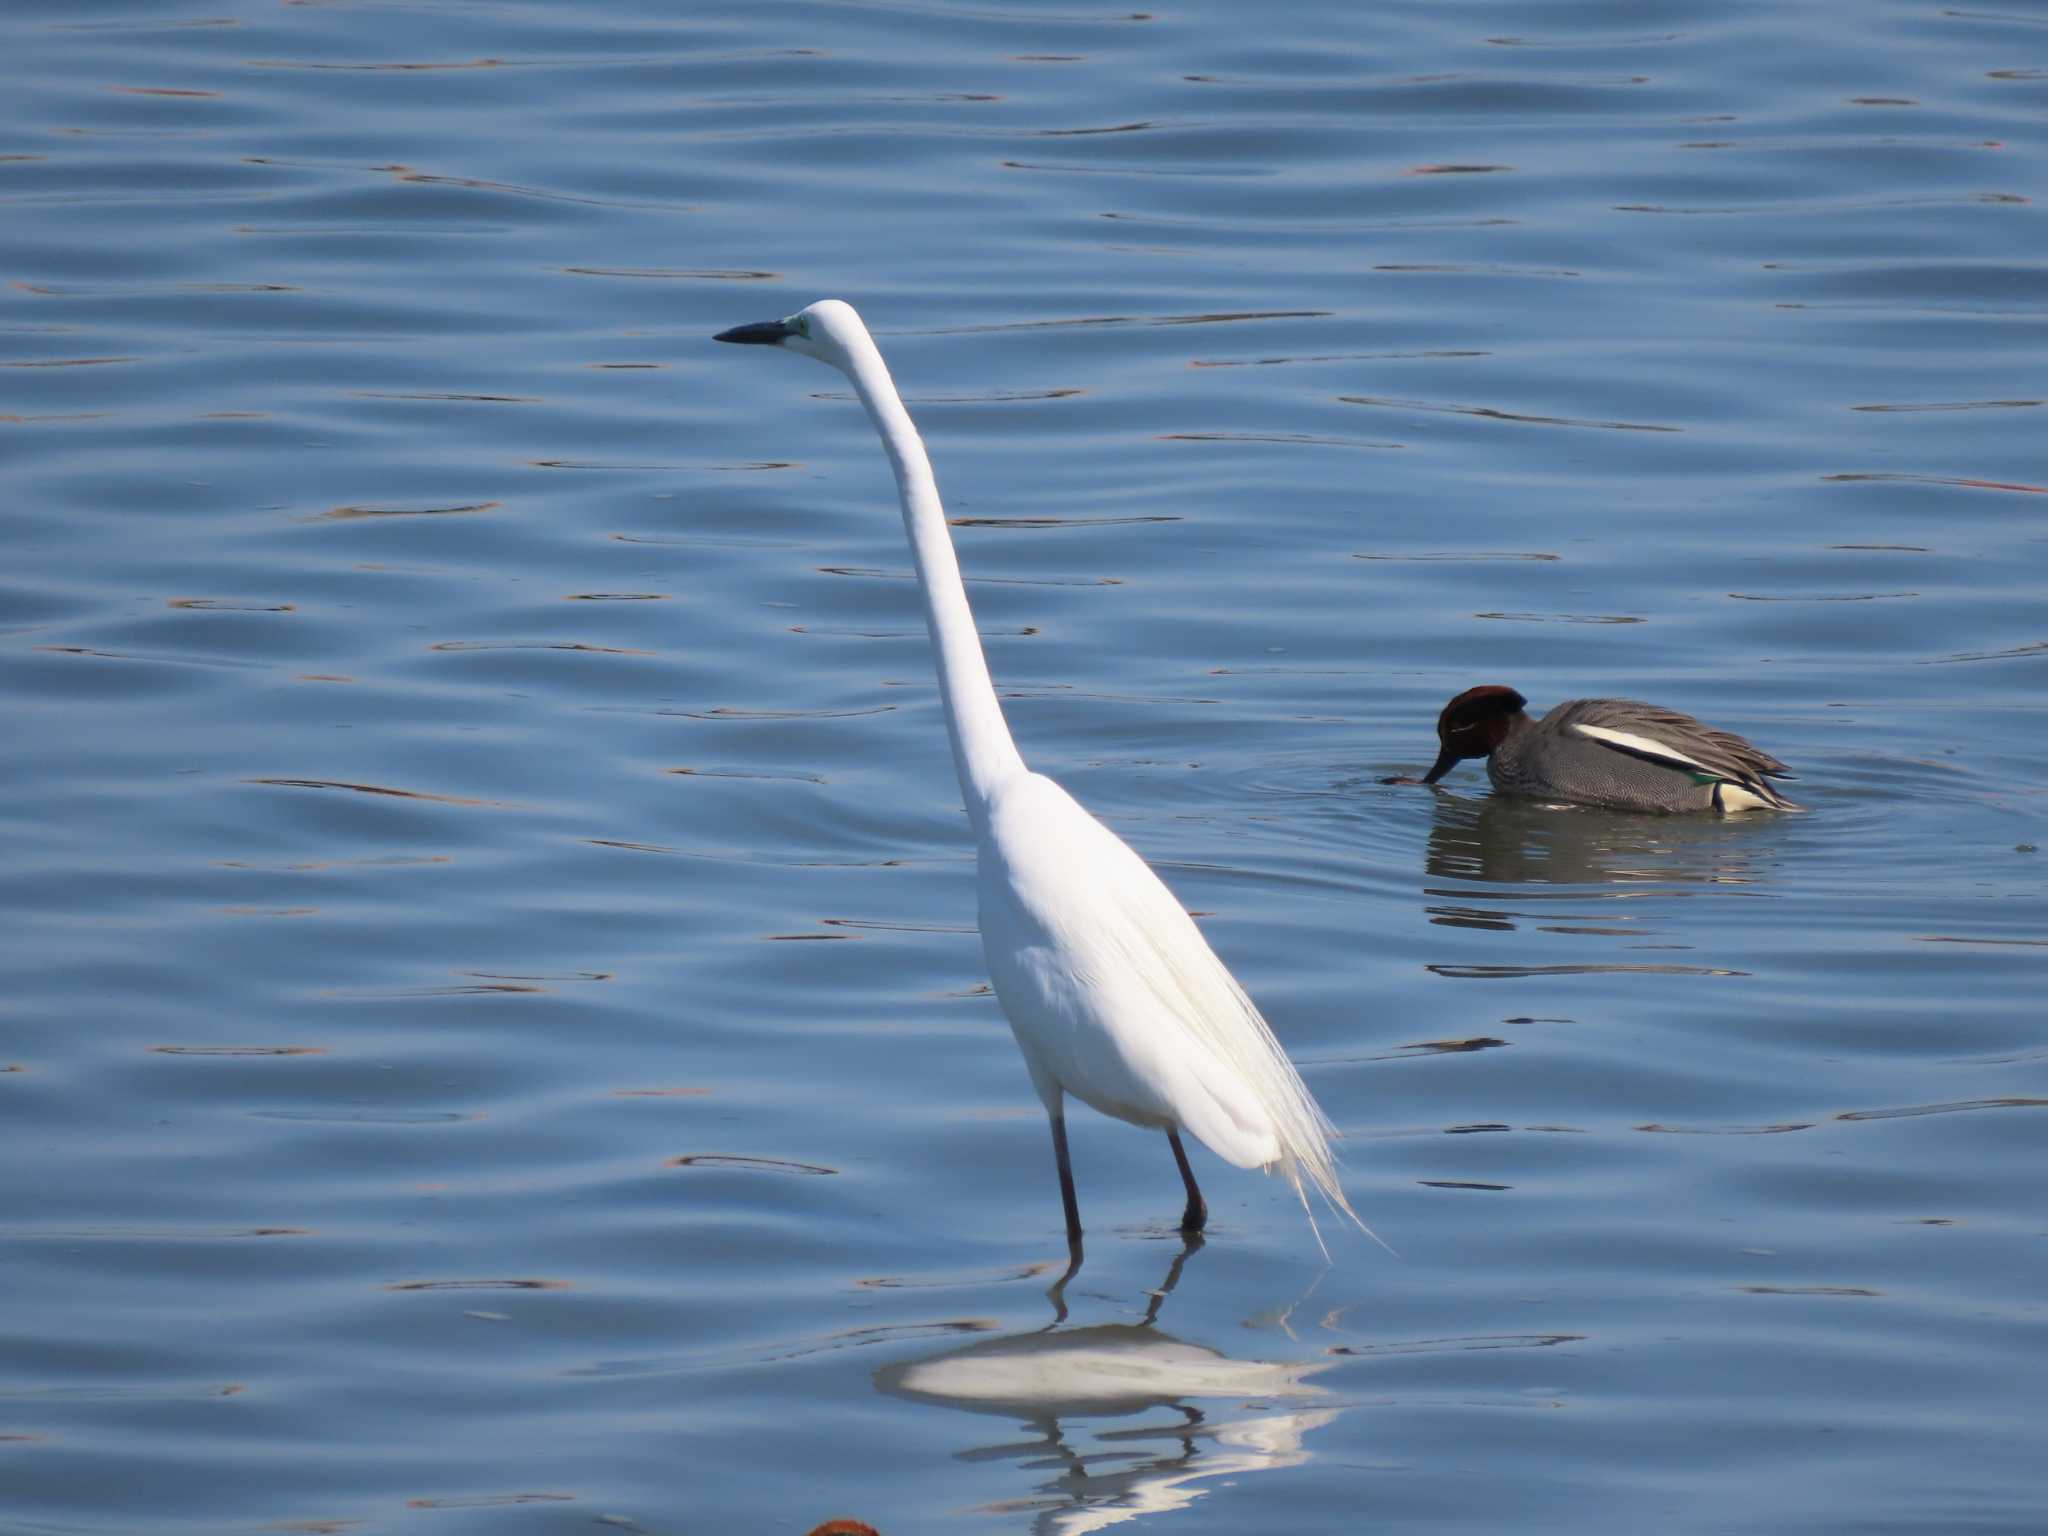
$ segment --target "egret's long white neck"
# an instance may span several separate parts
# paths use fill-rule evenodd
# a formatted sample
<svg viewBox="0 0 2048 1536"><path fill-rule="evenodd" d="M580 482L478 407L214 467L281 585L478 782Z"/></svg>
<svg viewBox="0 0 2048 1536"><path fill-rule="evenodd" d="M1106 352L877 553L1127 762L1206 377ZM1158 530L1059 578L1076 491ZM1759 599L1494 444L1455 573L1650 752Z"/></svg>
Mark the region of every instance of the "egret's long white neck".
<svg viewBox="0 0 2048 1536"><path fill-rule="evenodd" d="M971 612L928 455L877 348L864 332L850 348L849 377L882 439L897 480L904 522L923 596L943 706L960 786L977 834L986 828L991 797L1004 779L1026 771L1002 713Z"/></svg>

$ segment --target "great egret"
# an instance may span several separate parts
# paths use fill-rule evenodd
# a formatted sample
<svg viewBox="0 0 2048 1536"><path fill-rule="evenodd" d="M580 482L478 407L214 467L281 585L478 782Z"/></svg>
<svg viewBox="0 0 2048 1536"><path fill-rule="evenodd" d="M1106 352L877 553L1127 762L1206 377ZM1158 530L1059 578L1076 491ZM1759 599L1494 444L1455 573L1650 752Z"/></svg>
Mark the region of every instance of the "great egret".
<svg viewBox="0 0 2048 1536"><path fill-rule="evenodd" d="M1064 1106L1067 1094L1114 1118L1165 1131L1187 1192L1181 1231L1199 1232L1207 1210L1180 1138L1184 1128L1228 1163L1283 1176L1308 1208L1303 1176L1339 1211L1363 1228L1340 1187L1329 1142L1333 1130L1255 1006L1212 950L1187 912L1144 861L1055 782L1026 768L1007 728L970 610L928 455L870 334L851 305L824 299L783 320L738 326L718 334L718 341L779 347L830 364L848 377L882 440L897 480L904 522L920 584L954 762L978 852L978 920L990 980L1049 1119L1069 1240L1077 1255L1082 1231L1069 1155Z"/></svg>
<svg viewBox="0 0 2048 1536"><path fill-rule="evenodd" d="M1629 811L1659 813L1802 809L1779 792L1771 779L1794 777L1784 764L1738 735L1709 727L1688 714L1631 699L1597 698L1566 701L1533 722L1524 712L1526 699L1513 688L1491 683L1464 690L1445 706L1438 720L1439 756L1421 783L1434 784L1463 759L1484 757L1491 782L1502 793Z"/></svg>

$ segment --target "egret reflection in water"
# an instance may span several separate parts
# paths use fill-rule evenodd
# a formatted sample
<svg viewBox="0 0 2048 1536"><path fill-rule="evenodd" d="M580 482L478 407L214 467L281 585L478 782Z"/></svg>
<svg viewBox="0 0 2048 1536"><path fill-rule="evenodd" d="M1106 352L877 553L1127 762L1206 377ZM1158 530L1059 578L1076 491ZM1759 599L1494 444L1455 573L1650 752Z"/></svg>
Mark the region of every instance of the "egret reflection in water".
<svg viewBox="0 0 2048 1536"><path fill-rule="evenodd" d="M1298 1465L1310 1457L1304 1437L1337 1418L1342 1408L1307 1378L1335 1363L1242 1360L1168 1334L1155 1325L1160 1306L1200 1241L1196 1239L1179 1253L1141 1322L1048 1328L975 1341L922 1359L895 1363L875 1373L877 1390L913 1401L1018 1421L1026 1433L956 1450L956 1458L973 1462L1014 1461L1022 1471L1052 1474L1024 1496L981 1507L983 1513L1030 1513L1036 1536L1079 1536L1146 1515L1186 1508L1225 1478ZM1097 1420L1139 1420L1102 1428Z"/></svg>

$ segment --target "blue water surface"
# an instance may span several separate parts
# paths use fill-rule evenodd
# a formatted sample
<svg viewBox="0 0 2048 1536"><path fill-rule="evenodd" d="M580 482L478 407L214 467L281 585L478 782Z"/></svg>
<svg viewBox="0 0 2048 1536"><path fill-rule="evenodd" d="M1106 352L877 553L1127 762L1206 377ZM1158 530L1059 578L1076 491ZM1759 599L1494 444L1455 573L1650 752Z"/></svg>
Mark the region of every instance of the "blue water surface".
<svg viewBox="0 0 2048 1536"><path fill-rule="evenodd" d="M0 702L0 960L0 1530L33 1534L794 1532L841 1513L898 1536L948 1532L2037 1532L2043 1527L2048 1267L2048 824L2048 8L2031 0L1126 7L831 0L680 6L653 0L17 0L0 11ZM1189 1250L1164 1140L1077 1109L1070 1123L1089 1248L1071 1282L1045 1123L982 971L969 843L887 462L837 375L710 336L833 295L862 308L930 444L992 668L1021 748L1156 864L1265 1011L1343 1136L1347 1192L1395 1254L1324 1217L1329 1263L1287 1189L1193 1149L1213 1228ZM1379 782L1428 764L1442 702L1481 681L1529 696L1640 695L1749 735L1797 769L1804 815L1667 821L1498 800L1469 763L1437 792Z"/></svg>

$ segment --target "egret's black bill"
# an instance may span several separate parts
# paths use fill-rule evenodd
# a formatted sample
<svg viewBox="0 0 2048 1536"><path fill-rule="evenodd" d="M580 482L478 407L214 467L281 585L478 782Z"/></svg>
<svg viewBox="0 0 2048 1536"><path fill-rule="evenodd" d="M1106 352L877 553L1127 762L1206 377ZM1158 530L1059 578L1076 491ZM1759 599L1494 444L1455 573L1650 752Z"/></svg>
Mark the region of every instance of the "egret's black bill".
<svg viewBox="0 0 2048 1536"><path fill-rule="evenodd" d="M790 327L783 320L740 325L716 334L713 339L717 341L740 344L778 345L792 333Z"/></svg>

